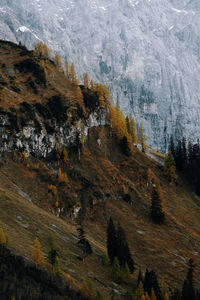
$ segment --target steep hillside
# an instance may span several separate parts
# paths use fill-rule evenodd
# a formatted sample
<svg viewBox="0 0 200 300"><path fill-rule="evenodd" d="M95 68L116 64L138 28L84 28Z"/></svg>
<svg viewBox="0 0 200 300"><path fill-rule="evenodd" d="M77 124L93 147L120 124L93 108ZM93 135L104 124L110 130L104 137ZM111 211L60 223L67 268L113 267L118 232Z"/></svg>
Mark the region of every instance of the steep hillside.
<svg viewBox="0 0 200 300"><path fill-rule="evenodd" d="M77 67L80 79L83 72L87 72L93 80L97 80L106 83L111 90L115 102L118 101L123 111L127 113L132 112L138 123L143 122L148 138L148 143L156 149L166 151L171 134L178 140L184 135L197 140L200 124L199 109L200 101L199 97L200 51L199 37L200 15L199 2L195 0L187 0L183 1L175 0L154 0L150 1L142 0L114 0L110 1L102 0L61 0L42 1L36 0L28 2L24 0L2 0L0 7L0 38L16 42L20 41L30 48L37 42L41 40L56 52L60 53L64 60L73 61Z"/></svg>
<svg viewBox="0 0 200 300"><path fill-rule="evenodd" d="M0 205L1 209L0 226L9 237L11 250L32 260L33 239L38 236L44 253L48 252L48 237L51 232L54 234L61 262L61 269L75 280L75 288L80 287L83 280L91 280L96 289L100 290L107 298L113 288L119 292L119 299L134 287L139 267L144 272L146 267L156 270L160 280L162 276L171 287L181 286L186 273L189 258L193 258L196 265L195 281L199 286L200 262L200 247L199 201L194 197L188 184L179 178L177 184L170 183L164 175L163 167L140 151L137 147L133 147L131 156L125 155L117 130L111 121L110 104L105 95L103 105L96 91L81 86L82 93L77 93L79 87L66 78L63 71L56 66L54 61L48 59L42 64L43 59L28 51L23 47L10 43L0 42L0 72L1 76L0 105ZM103 261L106 250L106 229L111 215L116 225L119 221L126 233L131 252L136 264L136 269L128 284L113 284L110 267L103 266ZM154 181L159 179L164 193L163 208L167 219L163 225L154 224L150 217L151 196L153 185L147 174L150 168L153 173ZM80 225L84 228L86 236L93 249L93 254L86 255L78 243L80 237L77 229Z"/></svg>

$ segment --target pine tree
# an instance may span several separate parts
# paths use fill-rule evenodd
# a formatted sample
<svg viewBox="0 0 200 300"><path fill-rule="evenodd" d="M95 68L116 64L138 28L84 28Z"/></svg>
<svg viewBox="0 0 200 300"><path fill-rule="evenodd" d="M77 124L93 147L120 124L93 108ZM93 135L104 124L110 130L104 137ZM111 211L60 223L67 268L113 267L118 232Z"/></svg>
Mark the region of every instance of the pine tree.
<svg viewBox="0 0 200 300"><path fill-rule="evenodd" d="M121 266L125 266L126 262L127 263L131 273L133 273L134 269L135 269L134 264L129 248L126 238L125 232L119 223L118 228L116 233L117 241L117 251L116 255L118 259Z"/></svg>
<svg viewBox="0 0 200 300"><path fill-rule="evenodd" d="M101 295L100 291L97 291L96 300L104 300L104 298L102 294Z"/></svg>
<svg viewBox="0 0 200 300"><path fill-rule="evenodd" d="M186 279L185 280L183 284L182 291L182 295L181 300L187 300L185 299L195 300L195 291L193 279L194 267L194 263L192 259L190 259L189 262L189 266Z"/></svg>
<svg viewBox="0 0 200 300"><path fill-rule="evenodd" d="M109 266L111 263L110 258L107 252L106 253L104 259L104 265Z"/></svg>
<svg viewBox="0 0 200 300"><path fill-rule="evenodd" d="M140 282L144 283L143 282L143 278L142 273L140 268L138 275L137 282L137 287L138 287Z"/></svg>
<svg viewBox="0 0 200 300"><path fill-rule="evenodd" d="M112 277L114 281L118 281L120 277L120 266L118 258L115 256L114 259L112 266Z"/></svg>
<svg viewBox="0 0 200 300"><path fill-rule="evenodd" d="M61 276L62 275L62 271L60 267L60 260L58 256L56 256L55 262L53 268L53 270L55 274Z"/></svg>
<svg viewBox="0 0 200 300"><path fill-rule="evenodd" d="M146 146L145 143L147 138L144 133L143 128L142 122L141 124L140 122L139 133L139 140L142 148L142 152L146 153L145 152L146 150Z"/></svg>
<svg viewBox="0 0 200 300"><path fill-rule="evenodd" d="M158 182L154 188L153 186L153 189L151 199L151 216L152 220L156 223L161 224L164 222L165 217L164 213L162 209L162 202L164 198L163 193L161 187L159 183Z"/></svg>
<svg viewBox="0 0 200 300"><path fill-rule="evenodd" d="M41 250L41 245L38 239L36 238L34 241L33 251L32 256L33 254L33 260L35 264L43 266L45 265L45 260L43 254Z"/></svg>
<svg viewBox="0 0 200 300"><path fill-rule="evenodd" d="M130 279L130 270L128 265L126 261L125 266L122 266L121 271L120 277L123 282L128 283Z"/></svg>
<svg viewBox="0 0 200 300"><path fill-rule="evenodd" d="M128 140L127 136L124 136L121 141L120 144L122 152L127 156L131 156L132 152L131 146L131 142Z"/></svg>
<svg viewBox="0 0 200 300"><path fill-rule="evenodd" d="M109 258L110 256L111 263L113 263L114 258L116 255L117 246L116 233L115 227L113 221L111 217L110 218L107 229L107 251Z"/></svg>
<svg viewBox="0 0 200 300"><path fill-rule="evenodd" d="M164 172L167 177L168 177L171 182L176 182L177 179L176 170L174 158L171 151L169 151L168 155L165 156L164 163Z"/></svg>
<svg viewBox="0 0 200 300"><path fill-rule="evenodd" d="M53 269L53 265L54 266L56 262L56 258L58 255L55 244L55 242L52 232L49 236L48 241L48 258L50 263L51 263Z"/></svg>

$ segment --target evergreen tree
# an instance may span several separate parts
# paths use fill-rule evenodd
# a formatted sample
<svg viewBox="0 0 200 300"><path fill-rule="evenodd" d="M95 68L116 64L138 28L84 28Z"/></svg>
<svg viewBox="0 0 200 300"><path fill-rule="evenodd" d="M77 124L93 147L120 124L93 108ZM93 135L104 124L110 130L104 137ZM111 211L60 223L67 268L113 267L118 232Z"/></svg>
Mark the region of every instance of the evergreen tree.
<svg viewBox="0 0 200 300"><path fill-rule="evenodd" d="M165 217L164 213L162 209L162 201L164 197L163 198L163 193L159 183L158 182L154 188L153 186L153 189L151 199L151 216L152 220L156 223L161 224L164 222Z"/></svg>
<svg viewBox="0 0 200 300"><path fill-rule="evenodd" d="M120 277L120 266L118 258L115 256L114 259L112 266L112 276L113 280L118 281Z"/></svg>
<svg viewBox="0 0 200 300"><path fill-rule="evenodd" d="M114 258L116 255L117 240L116 239L116 232L114 224L112 219L110 216L110 218L107 229L107 251L109 258L110 256L111 263L113 263Z"/></svg>
<svg viewBox="0 0 200 300"><path fill-rule="evenodd" d="M176 170L174 158L171 151L169 151L168 155L165 156L164 163L164 172L167 177L168 177L171 182L174 181L176 182L177 179Z"/></svg>
<svg viewBox="0 0 200 300"><path fill-rule="evenodd" d="M62 272L60 266L60 260L58 256L56 256L55 262L53 268L54 273L57 275L61 276L62 274Z"/></svg>
<svg viewBox="0 0 200 300"><path fill-rule="evenodd" d="M122 152L127 156L131 156L131 154L132 154L130 141L128 140L127 136L124 136L121 141L120 144Z"/></svg>
<svg viewBox="0 0 200 300"><path fill-rule="evenodd" d="M148 294L152 296L152 290L155 295L157 299L157 300L161 300L161 293L159 285L156 274L155 273L153 270L149 272L147 268L146 271L144 281L144 289Z"/></svg>
<svg viewBox="0 0 200 300"><path fill-rule="evenodd" d="M193 261L191 258L189 261L189 266L186 279L185 280L183 284L182 291L182 293L181 300L187 300L185 299L195 300L195 291L193 279L194 265Z"/></svg>
<svg viewBox="0 0 200 300"><path fill-rule="evenodd" d="M128 244L126 238L125 232L119 223L117 231L117 255L119 262L121 266L125 266L126 262L127 262L129 268L131 273L133 273L134 269L134 262L131 255Z"/></svg>
<svg viewBox="0 0 200 300"><path fill-rule="evenodd" d="M51 263L53 269L53 265L54 266L56 262L56 258L58 255L55 244L55 242L52 232L49 236L48 241L48 258L50 263Z"/></svg>
<svg viewBox="0 0 200 300"><path fill-rule="evenodd" d="M142 273L140 268L138 275L137 282L137 287L138 287L140 282L144 283L143 282L143 278Z"/></svg>
<svg viewBox="0 0 200 300"><path fill-rule="evenodd" d="M109 266L111 263L110 258L107 252L106 253L104 259L104 265Z"/></svg>

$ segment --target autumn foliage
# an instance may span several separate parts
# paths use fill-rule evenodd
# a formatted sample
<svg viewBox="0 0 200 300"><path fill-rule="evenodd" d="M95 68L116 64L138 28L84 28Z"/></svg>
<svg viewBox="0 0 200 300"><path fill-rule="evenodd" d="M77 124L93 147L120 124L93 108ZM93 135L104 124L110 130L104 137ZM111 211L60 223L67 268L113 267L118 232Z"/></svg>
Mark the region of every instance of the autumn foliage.
<svg viewBox="0 0 200 300"><path fill-rule="evenodd" d="M34 241L34 243L32 255L34 263L38 265L43 266L45 265L45 260L43 254L41 250L41 245L38 239L36 238Z"/></svg>

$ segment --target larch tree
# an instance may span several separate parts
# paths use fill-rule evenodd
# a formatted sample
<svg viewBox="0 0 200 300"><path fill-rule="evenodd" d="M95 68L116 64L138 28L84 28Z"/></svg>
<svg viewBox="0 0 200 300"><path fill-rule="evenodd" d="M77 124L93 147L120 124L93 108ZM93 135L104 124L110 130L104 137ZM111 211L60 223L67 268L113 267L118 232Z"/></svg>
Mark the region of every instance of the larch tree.
<svg viewBox="0 0 200 300"><path fill-rule="evenodd" d="M65 75L68 80L70 77L70 72L69 65L68 61L65 61Z"/></svg>
<svg viewBox="0 0 200 300"><path fill-rule="evenodd" d="M137 144L138 143L137 134L137 128L135 120L132 116L131 114L129 117L129 120L130 132L132 139L133 143Z"/></svg>
<svg viewBox="0 0 200 300"><path fill-rule="evenodd" d="M74 64L72 63L70 67L70 78L73 84L78 85L79 84L76 74Z"/></svg>
<svg viewBox="0 0 200 300"><path fill-rule="evenodd" d="M143 150L141 151L145 153L146 149L146 145L145 143L147 139L146 135L144 134L143 127L142 123L140 123L139 132L139 141L141 145L142 149Z"/></svg>
<svg viewBox="0 0 200 300"><path fill-rule="evenodd" d="M62 63L61 56L57 54L56 54L54 58L55 65L57 66L59 70L62 70Z"/></svg>
<svg viewBox="0 0 200 300"><path fill-rule="evenodd" d="M0 244L6 244L6 236L2 228L0 228Z"/></svg>
<svg viewBox="0 0 200 300"><path fill-rule="evenodd" d="M169 151L169 153L165 156L164 161L164 174L169 178L170 182L176 182L177 180L176 168L174 158L171 151Z"/></svg>
<svg viewBox="0 0 200 300"><path fill-rule="evenodd" d="M34 243L32 255L34 263L38 265L43 266L45 265L45 260L43 254L41 250L41 245L38 239L36 238L34 241Z"/></svg>
<svg viewBox="0 0 200 300"><path fill-rule="evenodd" d="M83 78L83 82L86 89L89 88L89 75L86 73L84 73Z"/></svg>

